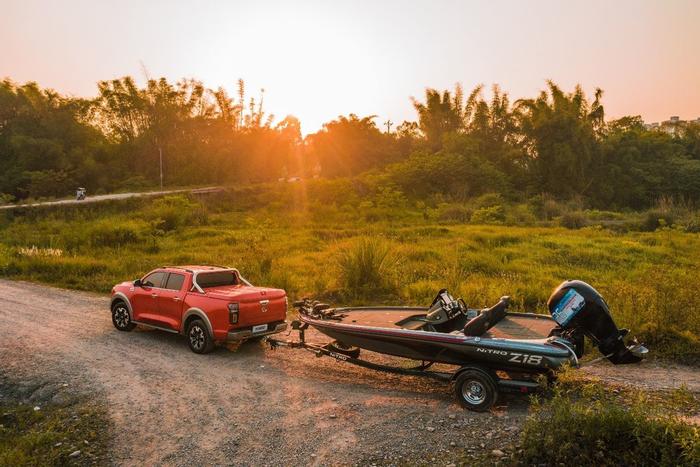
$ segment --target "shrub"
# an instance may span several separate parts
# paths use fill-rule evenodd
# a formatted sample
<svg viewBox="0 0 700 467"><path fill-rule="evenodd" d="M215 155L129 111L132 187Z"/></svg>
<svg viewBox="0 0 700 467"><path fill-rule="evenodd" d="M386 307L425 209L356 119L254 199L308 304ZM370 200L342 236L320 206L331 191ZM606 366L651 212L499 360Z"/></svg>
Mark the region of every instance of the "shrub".
<svg viewBox="0 0 700 467"><path fill-rule="evenodd" d="M566 212L560 219L560 225L569 229L580 229L588 224L588 220L586 215L581 211L575 211L571 212Z"/></svg>
<svg viewBox="0 0 700 467"><path fill-rule="evenodd" d="M126 179L118 185L121 188L130 191L138 191L153 187L153 184L147 180L144 176L140 175L136 175Z"/></svg>
<svg viewBox="0 0 700 467"><path fill-rule="evenodd" d="M397 261L385 241L377 238L370 237L361 239L339 255L338 262L342 286L351 296L366 296L383 292L392 292L395 288L392 280L393 274Z"/></svg>
<svg viewBox="0 0 700 467"><path fill-rule="evenodd" d="M654 231L663 226L669 226L673 225L674 221L674 217L671 212L653 209L646 212L641 226L641 230L646 231Z"/></svg>
<svg viewBox="0 0 700 467"><path fill-rule="evenodd" d="M606 466L629 465L645 466L670 465L698 465L700 461L700 431L674 416L650 413L648 405L639 402L628 408L599 395L575 400L555 391L554 397L548 402L533 404L533 414L527 419L522 433L521 444L523 452L519 460L523 465L593 465Z"/></svg>
<svg viewBox="0 0 700 467"><path fill-rule="evenodd" d="M440 211L438 216L438 220L442 222L462 223L466 223L471 219L473 212L472 210L464 206L460 205L449 205Z"/></svg>
<svg viewBox="0 0 700 467"><path fill-rule="evenodd" d="M181 196L167 196L154 201L152 205L144 211L145 218L155 223L156 228L167 233L185 225L201 225L207 223L207 214L202 205L191 201L185 197Z"/></svg>
<svg viewBox="0 0 700 467"><path fill-rule="evenodd" d="M474 206L477 208L487 208L497 206L503 204L503 200L501 194L497 193L487 193L478 197L473 200Z"/></svg>
<svg viewBox="0 0 700 467"><path fill-rule="evenodd" d="M472 214L471 218L471 222L477 224L487 224L502 223L505 219L505 211L502 205L495 205L497 206L486 207L478 209Z"/></svg>
<svg viewBox="0 0 700 467"><path fill-rule="evenodd" d="M520 225L524 226L536 224L537 219L530 208L527 204L518 204L507 210L505 218L506 222L510 225Z"/></svg>
<svg viewBox="0 0 700 467"><path fill-rule="evenodd" d="M407 199L401 190L399 190L392 186L382 186L378 188L377 193L373 196L378 207L394 209L402 209L406 207L407 203Z"/></svg>
<svg viewBox="0 0 700 467"><path fill-rule="evenodd" d="M556 200L545 194L533 196L528 202L528 203L533 211L541 220L550 220L561 215L563 208Z"/></svg>
<svg viewBox="0 0 700 467"><path fill-rule="evenodd" d="M138 242L140 238L142 229L136 222L130 221L106 220L98 223L89 230L89 237L91 245L103 247L117 247Z"/></svg>
<svg viewBox="0 0 700 467"><path fill-rule="evenodd" d="M685 221L683 226L686 232L691 233L700 233L700 215L696 214Z"/></svg>

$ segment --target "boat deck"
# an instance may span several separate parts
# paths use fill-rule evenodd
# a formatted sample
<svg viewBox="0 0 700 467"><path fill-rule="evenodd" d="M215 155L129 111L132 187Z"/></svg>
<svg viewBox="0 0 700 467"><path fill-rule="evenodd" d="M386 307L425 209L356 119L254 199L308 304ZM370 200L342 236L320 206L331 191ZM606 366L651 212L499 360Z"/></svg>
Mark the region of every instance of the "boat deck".
<svg viewBox="0 0 700 467"><path fill-rule="evenodd" d="M547 319L515 315L508 315L496 325L485 333L484 337L516 339L539 339L548 337L551 330L557 325L553 320Z"/></svg>
<svg viewBox="0 0 700 467"><path fill-rule="evenodd" d="M495 326L485 333L483 337L518 339L536 339L545 338L556 325L554 321L543 315L543 318L516 314L509 314ZM347 324L353 324L363 326L391 328L398 327L396 323L401 321L411 316L424 313L423 309L406 309L388 310L379 308L377 309L350 310L343 312L345 316L341 322Z"/></svg>

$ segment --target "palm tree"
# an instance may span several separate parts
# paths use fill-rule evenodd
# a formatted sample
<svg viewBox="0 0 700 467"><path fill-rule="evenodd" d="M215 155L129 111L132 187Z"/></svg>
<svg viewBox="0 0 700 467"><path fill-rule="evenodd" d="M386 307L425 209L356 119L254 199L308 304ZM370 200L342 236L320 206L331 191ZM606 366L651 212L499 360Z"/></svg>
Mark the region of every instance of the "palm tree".
<svg viewBox="0 0 700 467"><path fill-rule="evenodd" d="M453 132L457 132L462 130L464 121L463 94L461 86L457 84L455 89L454 96L447 90L441 93L435 89L429 88L425 90L425 103L419 102L415 98L411 98L413 105L417 112L419 117L419 128L425 136L430 147L434 150L438 150L442 147L444 135Z"/></svg>
<svg viewBox="0 0 700 467"><path fill-rule="evenodd" d="M517 117L527 153L533 164L541 190L562 196L582 195L592 184L590 170L600 151L598 138L604 130L604 109L601 102L603 91L596 88L594 102L590 105L581 87L577 86L572 93L565 93L551 80L547 82L548 89L542 91L536 99L523 99L516 101Z"/></svg>

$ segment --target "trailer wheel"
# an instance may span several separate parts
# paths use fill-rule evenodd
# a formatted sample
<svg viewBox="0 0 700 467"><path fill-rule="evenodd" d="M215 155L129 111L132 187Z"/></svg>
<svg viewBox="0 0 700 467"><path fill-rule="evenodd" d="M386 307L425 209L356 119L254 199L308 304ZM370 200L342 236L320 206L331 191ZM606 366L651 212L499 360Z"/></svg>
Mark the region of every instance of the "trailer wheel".
<svg viewBox="0 0 700 467"><path fill-rule="evenodd" d="M486 373L476 369L469 369L460 373L456 379L454 388L456 397L460 404L466 408L475 411L486 411L491 408L498 398L498 391L493 378Z"/></svg>
<svg viewBox="0 0 700 467"><path fill-rule="evenodd" d="M360 354L360 347L350 346L345 344L339 341L334 341L328 344L328 350L332 351L346 355L352 358L358 358Z"/></svg>

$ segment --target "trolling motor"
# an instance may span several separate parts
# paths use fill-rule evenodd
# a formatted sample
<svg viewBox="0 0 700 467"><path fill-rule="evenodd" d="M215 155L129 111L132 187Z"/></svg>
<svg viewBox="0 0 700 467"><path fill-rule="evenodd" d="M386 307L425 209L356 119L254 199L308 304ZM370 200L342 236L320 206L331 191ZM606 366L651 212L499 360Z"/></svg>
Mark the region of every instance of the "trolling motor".
<svg viewBox="0 0 700 467"><path fill-rule="evenodd" d="M583 281L573 280L564 282L557 287L549 298L547 304L551 315L564 331L582 332L596 344L602 354L614 364L623 364L636 363L642 360L648 352L644 346L637 344L627 346L623 340L630 330L620 329L615 325L606 302L600 294L591 286Z"/></svg>

